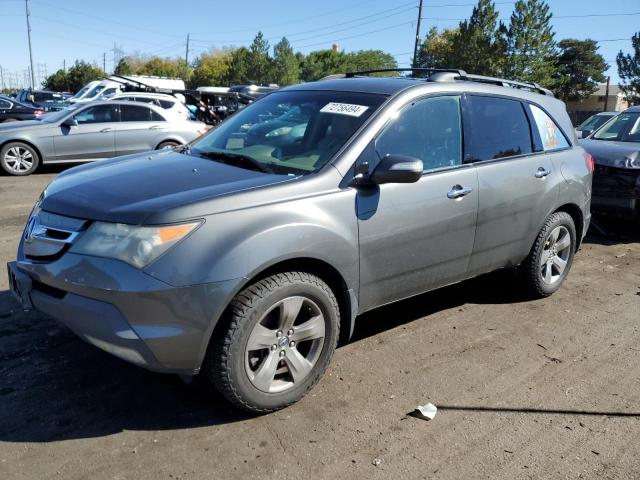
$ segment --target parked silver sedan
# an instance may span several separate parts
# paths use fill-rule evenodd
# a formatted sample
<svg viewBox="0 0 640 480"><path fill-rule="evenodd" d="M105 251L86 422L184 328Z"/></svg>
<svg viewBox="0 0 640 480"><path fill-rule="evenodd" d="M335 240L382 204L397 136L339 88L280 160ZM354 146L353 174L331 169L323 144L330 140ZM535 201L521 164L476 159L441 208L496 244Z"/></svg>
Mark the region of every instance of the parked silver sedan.
<svg viewBox="0 0 640 480"><path fill-rule="evenodd" d="M41 164L94 161L144 151L176 146L190 142L205 132L207 128L205 124L184 119L168 113L155 105L121 101L84 103L59 112L47 114L37 120L0 125L0 165L4 171L12 175L29 175Z"/></svg>

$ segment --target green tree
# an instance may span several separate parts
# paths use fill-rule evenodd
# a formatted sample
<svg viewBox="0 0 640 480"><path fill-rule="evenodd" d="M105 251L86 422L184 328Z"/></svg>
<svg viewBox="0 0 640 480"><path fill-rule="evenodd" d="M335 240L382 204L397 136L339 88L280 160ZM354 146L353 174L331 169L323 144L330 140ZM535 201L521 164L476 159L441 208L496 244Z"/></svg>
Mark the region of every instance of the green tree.
<svg viewBox="0 0 640 480"><path fill-rule="evenodd" d="M118 63L114 71L114 74L119 75L132 75L135 73L132 67L129 62L128 57L123 57Z"/></svg>
<svg viewBox="0 0 640 480"><path fill-rule="evenodd" d="M76 92L82 88L87 83L94 80L99 80L107 76L107 74L99 68L92 65L86 62L76 60L75 64L67 71L68 83L68 91Z"/></svg>
<svg viewBox="0 0 640 480"><path fill-rule="evenodd" d="M545 0L518 0L515 5L515 9L511 16L506 38L507 46L506 64L503 74L509 78L536 82L544 86L552 86L552 79L555 68L555 45L553 29L550 22L552 17L549 6Z"/></svg>
<svg viewBox="0 0 640 480"><path fill-rule="evenodd" d="M393 56L380 50L361 50L356 52L351 52L346 54L346 61L347 69L351 71L357 71L381 69L388 69L397 68L397 62ZM392 72L390 73L386 73L374 74L378 76L391 76L396 74Z"/></svg>
<svg viewBox="0 0 640 480"><path fill-rule="evenodd" d="M419 48L416 60L416 67L425 68L456 68L456 57L454 49L454 40L459 33L458 29L445 29L440 33L436 27L432 27L422 42Z"/></svg>
<svg viewBox="0 0 640 480"><path fill-rule="evenodd" d="M325 76L338 73L343 73L349 70L349 59L344 53L329 49L325 50L320 50L309 53L304 59L302 63L302 71L301 76L304 81L312 81L317 80Z"/></svg>
<svg viewBox="0 0 640 480"><path fill-rule="evenodd" d="M598 84L605 81L604 72L609 68L603 57L598 52L597 42L592 40L563 39L558 44L560 53L557 59L555 72L553 76L554 84L553 89L556 95L564 101L585 99L598 89Z"/></svg>
<svg viewBox="0 0 640 480"><path fill-rule="evenodd" d="M230 85L239 84L245 84L249 82L248 74L249 62L249 57L250 53L248 49L243 46L232 51L230 61L228 75L228 81Z"/></svg>
<svg viewBox="0 0 640 480"><path fill-rule="evenodd" d="M270 77L271 71L271 64L272 60L269 54L270 47L268 41L264 38L263 33L259 31L249 48L249 54L247 60L247 75L249 80L258 84L267 83Z"/></svg>
<svg viewBox="0 0 640 480"><path fill-rule="evenodd" d="M485 75L500 75L503 69L506 46L505 36L507 28L499 21L494 2L490 0L479 0L473 10L470 18L460 23L458 34L453 37L453 48L454 56L452 60L455 64L451 68L460 68L470 73Z"/></svg>
<svg viewBox="0 0 640 480"><path fill-rule="evenodd" d="M620 86L630 104L635 105L640 105L640 31L632 36L632 44L633 54L623 54L622 50L617 55L616 60L619 76L622 81Z"/></svg>
<svg viewBox="0 0 640 480"><path fill-rule="evenodd" d="M64 69L60 69L49 76L44 80L42 84L43 88L54 91L70 91L69 78L67 73Z"/></svg>
<svg viewBox="0 0 640 480"><path fill-rule="evenodd" d="M230 68L233 52L228 49L225 50L213 49L208 52L202 54L197 58L193 72L189 82L194 88L200 86L219 86L229 84L229 78Z"/></svg>
<svg viewBox="0 0 640 480"><path fill-rule="evenodd" d="M157 76L171 77L178 78L176 77L184 78L185 73L184 62L181 58L169 58L151 57L135 72L140 75Z"/></svg>
<svg viewBox="0 0 640 480"><path fill-rule="evenodd" d="M274 46L273 69L272 81L280 85L288 85L298 83L300 79L300 67L298 59L294 53L289 41L284 36L281 41Z"/></svg>

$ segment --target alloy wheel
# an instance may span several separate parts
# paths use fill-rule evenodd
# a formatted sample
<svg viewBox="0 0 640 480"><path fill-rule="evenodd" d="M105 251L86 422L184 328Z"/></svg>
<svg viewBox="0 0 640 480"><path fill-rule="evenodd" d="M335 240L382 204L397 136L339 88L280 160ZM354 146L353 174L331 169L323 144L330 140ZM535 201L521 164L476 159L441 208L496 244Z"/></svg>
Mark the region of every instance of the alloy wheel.
<svg viewBox="0 0 640 480"><path fill-rule="evenodd" d="M269 393L279 393L290 389L298 385L306 379L319 359L325 339L325 318L317 304L309 298L300 296L290 296L276 303L264 314L252 329L245 348L245 369L251 383L259 390Z"/></svg>
<svg viewBox="0 0 640 480"><path fill-rule="evenodd" d="M554 284L561 279L566 268L571 254L572 243L569 231L565 226L561 225L553 229L545 242L540 261L540 273L544 282L548 284Z"/></svg>
<svg viewBox="0 0 640 480"><path fill-rule="evenodd" d="M5 152L4 159L5 165L11 170L17 173L22 173L32 169L34 160L33 155L27 148L17 146L9 149Z"/></svg>

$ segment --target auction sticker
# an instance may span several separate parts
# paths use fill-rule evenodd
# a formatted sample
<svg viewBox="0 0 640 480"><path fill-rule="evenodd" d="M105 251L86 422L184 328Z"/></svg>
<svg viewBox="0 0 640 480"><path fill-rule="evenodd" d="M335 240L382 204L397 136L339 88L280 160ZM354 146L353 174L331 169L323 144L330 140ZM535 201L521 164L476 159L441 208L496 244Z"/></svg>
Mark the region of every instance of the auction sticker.
<svg viewBox="0 0 640 480"><path fill-rule="evenodd" d="M331 102L324 106L319 112L338 114L351 116L356 117L360 116L370 107L359 105L353 104L339 103Z"/></svg>

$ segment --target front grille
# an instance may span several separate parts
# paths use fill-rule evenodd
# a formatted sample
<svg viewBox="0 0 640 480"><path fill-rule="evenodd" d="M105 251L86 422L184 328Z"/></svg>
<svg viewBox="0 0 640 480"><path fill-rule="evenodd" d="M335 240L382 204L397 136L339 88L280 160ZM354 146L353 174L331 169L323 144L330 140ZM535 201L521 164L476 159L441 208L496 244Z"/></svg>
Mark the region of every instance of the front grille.
<svg viewBox="0 0 640 480"><path fill-rule="evenodd" d="M78 236L86 227L86 220L54 214L44 211L34 211L26 225L23 237L23 251L26 258L38 262L50 262L58 259L65 253Z"/></svg>

